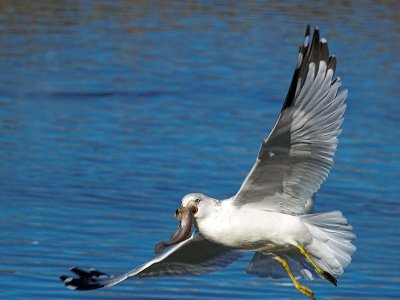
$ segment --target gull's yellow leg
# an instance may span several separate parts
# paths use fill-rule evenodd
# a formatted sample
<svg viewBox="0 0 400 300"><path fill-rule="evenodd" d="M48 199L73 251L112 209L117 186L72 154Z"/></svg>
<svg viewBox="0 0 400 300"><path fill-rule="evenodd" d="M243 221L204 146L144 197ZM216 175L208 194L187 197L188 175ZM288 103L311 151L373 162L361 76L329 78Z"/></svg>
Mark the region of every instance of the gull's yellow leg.
<svg viewBox="0 0 400 300"><path fill-rule="evenodd" d="M282 258L278 256L274 256L274 260L275 258L283 267L287 272L294 285L296 289L302 293L310 298L310 299L315 300L314 294L311 289L310 289L307 287L300 284L296 279L291 271L289 266L287 262Z"/></svg>
<svg viewBox="0 0 400 300"><path fill-rule="evenodd" d="M307 252L302 245L297 245L297 247L302 255L306 257L317 271L319 275L323 276L325 279L329 281L336 286L337 286L337 282L336 278L329 273L324 270L315 263L315 262Z"/></svg>

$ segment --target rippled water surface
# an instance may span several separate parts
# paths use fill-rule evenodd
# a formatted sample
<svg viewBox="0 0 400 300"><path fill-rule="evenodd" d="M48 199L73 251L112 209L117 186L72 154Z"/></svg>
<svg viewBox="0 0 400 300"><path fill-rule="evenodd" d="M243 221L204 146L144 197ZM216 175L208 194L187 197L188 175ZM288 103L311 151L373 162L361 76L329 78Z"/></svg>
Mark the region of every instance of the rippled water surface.
<svg viewBox="0 0 400 300"><path fill-rule="evenodd" d="M400 29L399 5L397 1L367 1L360 4L343 1L330 1L329 6L292 1L288 4L234 1L219 5L206 1L196 3L123 1L2 1L0 5L0 220L0 299L117 299L146 298L196 299L305 299L291 287L288 280L269 280L247 275L245 271L250 257L246 257L228 268L206 276L130 280L112 288L78 294L64 288L58 278L72 264L87 267L95 266L106 272L119 274L152 258L153 244L168 237L177 225L171 215L186 192L200 191L218 198L228 197L235 193L254 160L261 140L275 122L286 92L306 24L319 24L323 36L328 38L330 49L338 58L338 73L349 90L348 109L334 169L317 196L316 211L343 210L358 236L353 262L339 280L338 289L323 281L307 283L320 299L398 299L400 295L399 179L400 157L399 52Z"/></svg>

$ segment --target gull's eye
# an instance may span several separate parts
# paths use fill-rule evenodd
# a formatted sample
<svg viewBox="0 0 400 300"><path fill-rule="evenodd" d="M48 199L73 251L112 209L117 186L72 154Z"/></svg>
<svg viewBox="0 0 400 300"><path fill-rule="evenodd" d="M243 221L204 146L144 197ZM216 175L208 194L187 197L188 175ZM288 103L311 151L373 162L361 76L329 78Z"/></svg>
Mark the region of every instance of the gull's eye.
<svg viewBox="0 0 400 300"><path fill-rule="evenodd" d="M200 203L201 200L199 199L195 199L195 203L198 203L196 204Z"/></svg>

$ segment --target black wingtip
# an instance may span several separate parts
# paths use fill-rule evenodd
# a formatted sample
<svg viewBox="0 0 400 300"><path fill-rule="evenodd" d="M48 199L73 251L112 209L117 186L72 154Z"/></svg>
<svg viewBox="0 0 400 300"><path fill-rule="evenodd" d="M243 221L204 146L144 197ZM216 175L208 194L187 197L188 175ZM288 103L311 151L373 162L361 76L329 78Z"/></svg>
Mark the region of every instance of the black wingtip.
<svg viewBox="0 0 400 300"><path fill-rule="evenodd" d="M310 24L308 24L306 28L305 37L309 36L310 34Z"/></svg>
<svg viewBox="0 0 400 300"><path fill-rule="evenodd" d="M299 84L301 88L305 82L309 67L311 63L314 63L314 76L317 74L321 60L326 62L327 69L332 69L335 73L336 64L336 60L334 56L330 56L327 40L324 38L320 38L320 32L317 24L314 28L313 37L310 36L310 32L311 26L308 24L306 28L304 42L299 48L299 53L296 66L288 92L281 111L283 111L292 105L294 100L295 94Z"/></svg>
<svg viewBox="0 0 400 300"><path fill-rule="evenodd" d="M319 57L320 51L319 53L320 48L319 46L320 40L320 36L318 27L316 26L314 30L312 41L310 47L310 62L316 63L319 59ZM317 70L317 64L316 66L316 72Z"/></svg>
<svg viewBox="0 0 400 300"><path fill-rule="evenodd" d="M78 268L74 266L72 266L71 268L70 266L70 271L74 273L83 278L90 278L91 276L91 274L90 273Z"/></svg>
<svg viewBox="0 0 400 300"><path fill-rule="evenodd" d="M71 273L72 272L79 276L77 277L71 277L63 274L59 277L66 287L75 290L89 290L96 289L104 287L109 283L113 276L107 274L99 271L95 269L90 269L88 272L74 266L70 268Z"/></svg>
<svg viewBox="0 0 400 300"><path fill-rule="evenodd" d="M299 49L299 53L304 57L308 49L310 42L310 26L308 23L304 37L304 41L302 45L301 45Z"/></svg>
<svg viewBox="0 0 400 300"><path fill-rule="evenodd" d="M326 68L331 69L335 72L336 68L336 63L337 65L336 59L337 58L333 55L329 57L328 63L328 67Z"/></svg>

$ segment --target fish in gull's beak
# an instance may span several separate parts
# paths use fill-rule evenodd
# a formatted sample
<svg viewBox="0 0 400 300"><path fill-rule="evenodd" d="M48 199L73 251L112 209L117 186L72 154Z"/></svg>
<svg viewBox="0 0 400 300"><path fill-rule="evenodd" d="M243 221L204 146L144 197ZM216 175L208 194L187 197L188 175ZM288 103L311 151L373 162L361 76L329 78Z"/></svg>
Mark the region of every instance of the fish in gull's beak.
<svg viewBox="0 0 400 300"><path fill-rule="evenodd" d="M194 216L192 211L185 207L179 207L175 212L175 217L177 217L180 222L178 227L175 233L171 236L169 240L165 242L159 242L155 247L155 253L157 254L161 252L168 246L174 245L183 241L187 239L191 233L191 229L193 224Z"/></svg>

